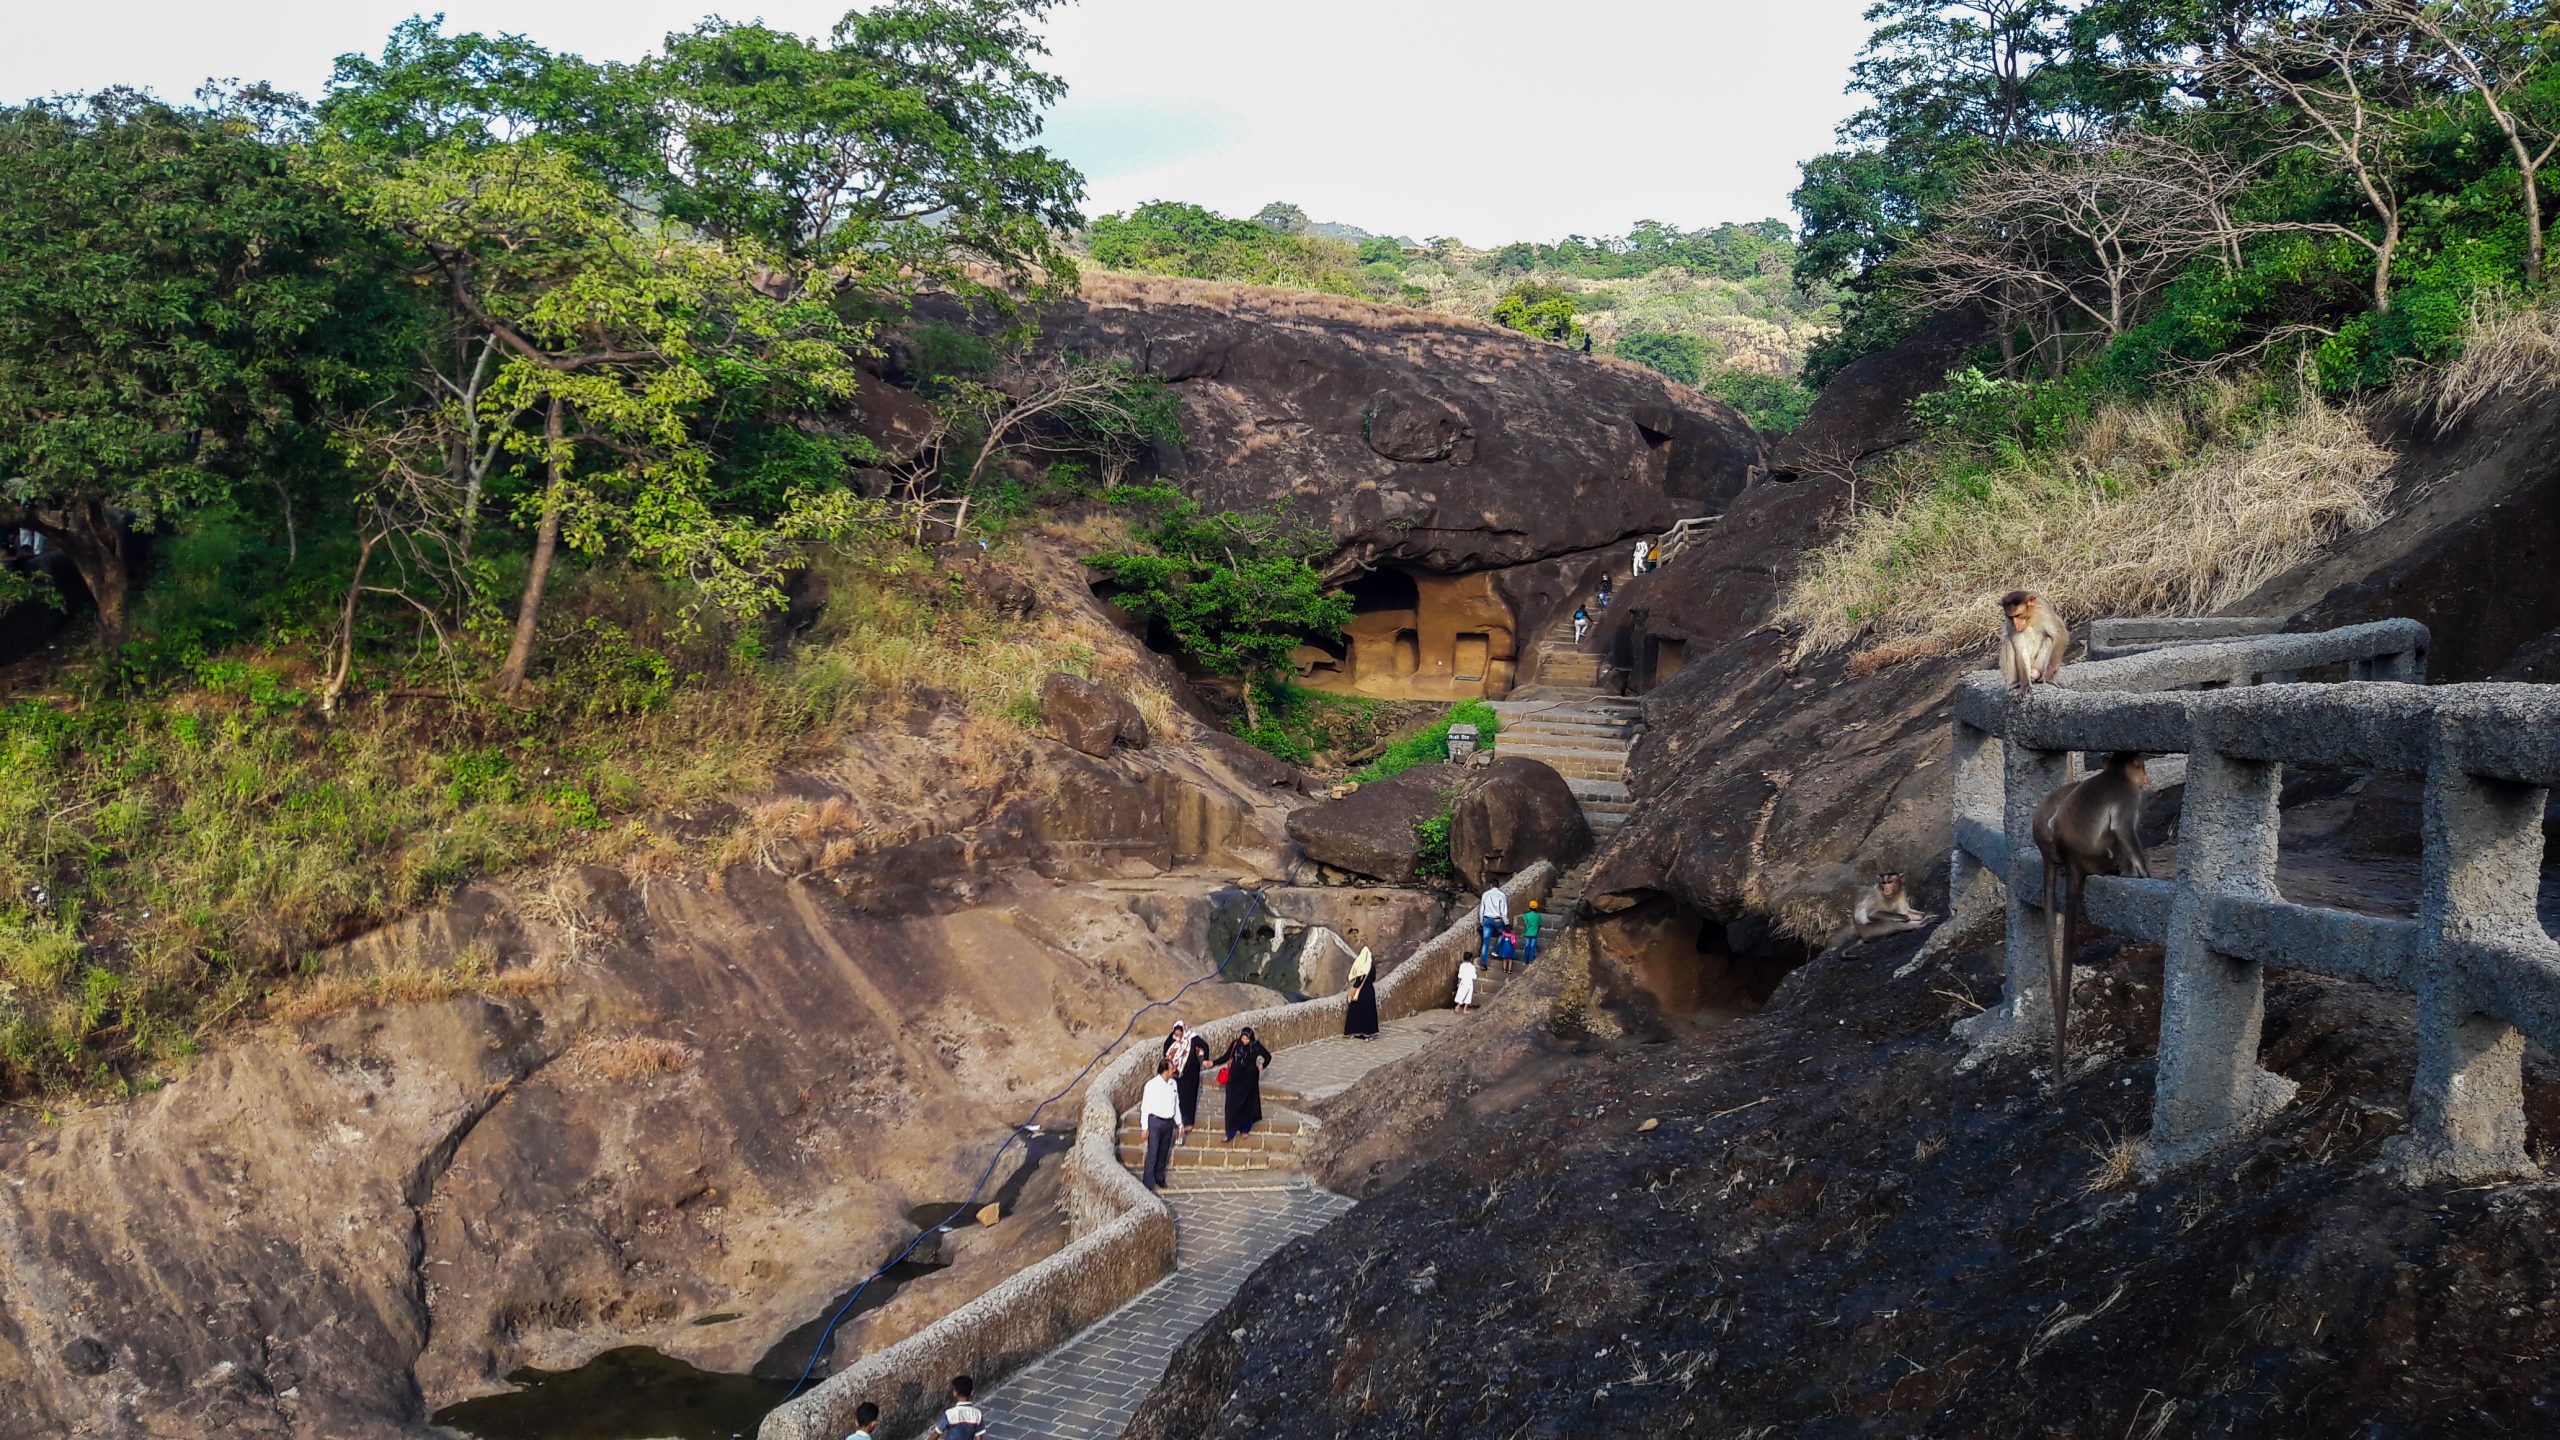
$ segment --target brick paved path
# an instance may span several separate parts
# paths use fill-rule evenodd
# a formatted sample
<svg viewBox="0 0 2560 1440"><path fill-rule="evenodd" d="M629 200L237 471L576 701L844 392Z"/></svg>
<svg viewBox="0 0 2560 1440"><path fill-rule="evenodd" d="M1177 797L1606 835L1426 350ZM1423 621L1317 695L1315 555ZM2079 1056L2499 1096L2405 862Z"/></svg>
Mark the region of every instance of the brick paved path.
<svg viewBox="0 0 2560 1440"><path fill-rule="evenodd" d="M983 1402L992 1431L1005 1440L1115 1440L1163 1374L1173 1352L1235 1294L1249 1273L1290 1240L1321 1228L1354 1204L1285 1170L1250 1172L1231 1182L1201 1171L1196 1182L1178 1170L1175 1187L1165 1192L1180 1224L1177 1272L994 1390ZM1446 1009L1387 1022L1375 1040L1333 1038L1287 1048L1276 1055L1263 1083L1267 1098L1318 1100L1340 1093L1368 1071L1417 1051L1428 1039L1463 1018Z"/></svg>
<svg viewBox="0 0 2560 1440"><path fill-rule="evenodd" d="M1256 1266L1292 1238L1315 1231L1355 1203L1298 1179L1248 1187L1179 1189L1166 1192L1180 1224L1179 1268L1176 1273L996 1389L983 1403L992 1432L1006 1440L1110 1440L1121 1435L1142 1400L1160 1380L1175 1349L1229 1300Z"/></svg>

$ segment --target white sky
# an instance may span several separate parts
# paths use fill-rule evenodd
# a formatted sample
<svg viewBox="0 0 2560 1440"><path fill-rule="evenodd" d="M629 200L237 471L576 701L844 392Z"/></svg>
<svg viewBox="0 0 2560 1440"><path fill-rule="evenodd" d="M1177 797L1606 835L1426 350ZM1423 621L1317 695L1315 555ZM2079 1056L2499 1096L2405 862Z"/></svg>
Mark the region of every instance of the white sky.
<svg viewBox="0 0 2560 1440"><path fill-rule="evenodd" d="M1475 244L1622 232L1639 217L1691 226L1785 215L1798 161L1830 145L1833 126L1855 106L1841 92L1864 33L1859 0L1084 0L1052 18L1053 66L1071 89L1051 120L1049 142L1086 172L1089 215L1168 197L1242 215L1283 198L1324 219L1417 238L1450 233ZM0 101L124 82L183 97L209 75L263 80L316 95L336 53L373 49L410 12L442 8L452 29L517 30L548 46L597 58L630 59L709 12L822 34L844 9L840 0L91 0L0 0Z"/></svg>

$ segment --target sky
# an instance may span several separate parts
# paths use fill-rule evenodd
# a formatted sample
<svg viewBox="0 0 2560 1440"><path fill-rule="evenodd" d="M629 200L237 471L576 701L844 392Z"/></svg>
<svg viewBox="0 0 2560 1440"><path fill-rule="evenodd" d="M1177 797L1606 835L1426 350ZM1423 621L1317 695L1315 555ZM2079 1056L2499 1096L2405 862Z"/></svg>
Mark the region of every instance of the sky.
<svg viewBox="0 0 2560 1440"><path fill-rule="evenodd" d="M1824 148L1855 102L1843 94L1865 0L1092 0L1080 0L1050 19L1051 67L1070 88L1050 117L1047 142L1086 173L1088 215L1117 211L1151 199L1187 199L1236 216L1285 199L1320 219L1417 239L1450 234L1475 245L1623 232L1640 217L1691 227L1785 215L1798 161ZM182 98L209 76L261 80L316 95L338 52L376 49L393 25L418 9L442 8L452 29L510 30L593 59L633 59L707 12L820 34L841 14L844 0L440 0L89 0L0 2L0 100L130 83Z"/></svg>

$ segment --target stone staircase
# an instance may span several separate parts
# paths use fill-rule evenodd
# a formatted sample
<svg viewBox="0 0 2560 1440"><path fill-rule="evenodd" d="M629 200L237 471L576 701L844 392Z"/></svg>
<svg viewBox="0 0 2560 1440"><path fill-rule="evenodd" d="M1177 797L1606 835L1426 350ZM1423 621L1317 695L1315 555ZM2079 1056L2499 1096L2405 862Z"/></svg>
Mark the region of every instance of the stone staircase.
<svg viewBox="0 0 2560 1440"><path fill-rule="evenodd" d="M1168 1184L1197 1188L1202 1182L1278 1180L1296 1174L1305 1142L1320 1128L1320 1122L1288 1106L1302 1097L1266 1084L1263 1093L1265 1118L1251 1134L1227 1143L1223 1137L1223 1091L1204 1077L1198 1112L1200 1123L1174 1148L1167 1167ZM1145 1159L1145 1130L1135 1107L1123 1114L1117 1136L1118 1159L1133 1173L1140 1173Z"/></svg>
<svg viewBox="0 0 2560 1440"><path fill-rule="evenodd" d="M1576 797L1599 845L1605 846L1623 825L1632 806L1625 780L1627 758L1642 727L1639 702L1607 696L1603 698L1504 701L1493 704L1501 725L1493 743L1494 753L1539 759L1559 771Z"/></svg>

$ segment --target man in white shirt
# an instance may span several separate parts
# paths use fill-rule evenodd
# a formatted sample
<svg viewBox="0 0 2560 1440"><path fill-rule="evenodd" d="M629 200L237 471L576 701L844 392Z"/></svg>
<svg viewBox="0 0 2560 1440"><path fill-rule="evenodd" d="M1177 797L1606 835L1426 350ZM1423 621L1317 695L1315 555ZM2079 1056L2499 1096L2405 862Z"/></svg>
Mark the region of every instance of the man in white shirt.
<svg viewBox="0 0 2560 1440"><path fill-rule="evenodd" d="M1489 958L1494 936L1497 930L1507 928L1508 916L1507 897L1498 884L1489 887L1483 894L1480 904L1480 939L1479 954Z"/></svg>
<svg viewBox="0 0 2560 1440"><path fill-rule="evenodd" d="M1640 540L1634 546L1631 576L1640 576L1647 572L1651 546L1648 541Z"/></svg>
<svg viewBox="0 0 2560 1440"><path fill-rule="evenodd" d="M1161 1056L1155 1076L1145 1086L1140 1108L1146 1131L1146 1152L1141 1181L1150 1190L1166 1188L1166 1171L1180 1125L1179 1091L1173 1076L1173 1062L1170 1056Z"/></svg>

